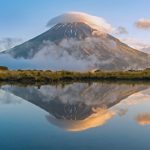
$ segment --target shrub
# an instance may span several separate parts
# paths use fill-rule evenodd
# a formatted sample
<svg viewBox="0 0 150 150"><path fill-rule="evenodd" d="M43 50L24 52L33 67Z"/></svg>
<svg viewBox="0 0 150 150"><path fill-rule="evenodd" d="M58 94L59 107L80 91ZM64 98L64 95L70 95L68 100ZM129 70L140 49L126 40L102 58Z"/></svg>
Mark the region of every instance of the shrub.
<svg viewBox="0 0 150 150"><path fill-rule="evenodd" d="M2 66L0 66L0 70L8 70L8 67Z"/></svg>

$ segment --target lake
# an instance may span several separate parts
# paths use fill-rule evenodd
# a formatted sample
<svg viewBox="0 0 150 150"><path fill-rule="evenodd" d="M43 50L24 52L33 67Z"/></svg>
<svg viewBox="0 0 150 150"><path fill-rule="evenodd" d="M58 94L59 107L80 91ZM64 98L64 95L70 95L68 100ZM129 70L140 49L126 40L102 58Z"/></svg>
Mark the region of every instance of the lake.
<svg viewBox="0 0 150 150"><path fill-rule="evenodd" d="M74 150L142 150L150 150L150 85L142 83L138 84L122 83L71 83L73 84L59 85L31 86L15 85L1 85L0 90L0 150Z"/></svg>

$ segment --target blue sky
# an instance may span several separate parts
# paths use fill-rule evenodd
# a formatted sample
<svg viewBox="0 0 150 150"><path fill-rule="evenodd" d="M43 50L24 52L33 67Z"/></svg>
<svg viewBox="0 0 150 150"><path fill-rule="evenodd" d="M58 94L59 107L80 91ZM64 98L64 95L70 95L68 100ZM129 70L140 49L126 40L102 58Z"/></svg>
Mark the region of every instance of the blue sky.
<svg viewBox="0 0 150 150"><path fill-rule="evenodd" d="M102 17L114 27L122 26L126 28L129 33L126 37L132 37L146 41L150 43L150 30L146 30L138 29L133 25L137 20L141 18L145 18L150 19L150 15L149 11L150 5L150 0L73 0L17 0L0 0L0 38L7 37L13 37L22 38L26 40L38 35L46 30L47 30L46 25L49 20L54 17L62 13L70 11L76 11L85 12L94 15Z"/></svg>

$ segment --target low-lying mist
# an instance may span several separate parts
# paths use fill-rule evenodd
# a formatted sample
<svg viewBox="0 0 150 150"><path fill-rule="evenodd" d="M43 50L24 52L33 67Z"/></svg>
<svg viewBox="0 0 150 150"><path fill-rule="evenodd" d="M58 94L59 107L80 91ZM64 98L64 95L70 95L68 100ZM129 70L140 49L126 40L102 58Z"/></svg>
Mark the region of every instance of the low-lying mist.
<svg viewBox="0 0 150 150"><path fill-rule="evenodd" d="M93 51L96 47L97 43L106 46L110 49L111 46L111 49L115 47L115 43L112 41L107 42L107 46L104 41L97 38L87 38L84 40L79 41L72 39L68 40L66 39L62 40L59 44L55 44L54 42L47 41L43 41L42 45L40 47L34 57L29 59L25 59L22 57L16 59L12 57L12 56L8 54L4 54L0 55L0 65L9 67L11 69L40 69L44 70L48 69L57 70L62 70L81 71L86 71L90 69L95 69L99 64L103 65L111 63L114 59L101 60L101 62L98 58L102 57L95 51L94 53ZM32 56L33 51L29 49L29 56Z"/></svg>
<svg viewBox="0 0 150 150"><path fill-rule="evenodd" d="M23 55L17 56L17 59L13 58L12 56L15 56L16 51L11 51L11 56L9 53L7 54L1 54L0 57L0 65L9 67L11 69L29 69L48 70L48 69L56 71L57 70L81 71L86 71L96 69L115 70L122 69L126 70L127 69L137 69L143 67L141 63L141 66L140 66L135 57L131 54L124 50L121 51L118 47L116 41L112 39L107 35L105 34L101 34L103 35L98 35L102 38L93 37L89 37L85 39L81 40L69 39L65 39L60 42L56 44L55 42L47 41L43 41L41 45L36 49L29 49L28 53L27 51L28 59L24 59ZM141 58L136 58L140 61ZM22 50L21 48L20 51Z"/></svg>

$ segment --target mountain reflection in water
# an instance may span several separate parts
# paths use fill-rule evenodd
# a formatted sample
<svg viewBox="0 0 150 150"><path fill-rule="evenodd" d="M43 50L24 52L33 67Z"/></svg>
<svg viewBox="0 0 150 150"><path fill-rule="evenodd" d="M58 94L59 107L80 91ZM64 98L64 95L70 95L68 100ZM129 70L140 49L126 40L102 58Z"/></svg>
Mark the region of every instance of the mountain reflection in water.
<svg viewBox="0 0 150 150"><path fill-rule="evenodd" d="M150 90L148 85L138 84L140 85L120 84L94 83L90 85L86 83L75 83L73 84L67 85L63 87L59 86L42 86L39 88L32 86L25 87L11 86L2 86L3 92L6 91L31 103L39 107L50 114L45 117L50 123L55 125L68 131L76 132L79 131L83 131L92 128L98 127L103 125L107 123L113 116L118 115L122 116L126 114L130 106L150 99L144 95L148 95ZM150 115L145 114L143 115L138 115L135 120L141 125L146 124L150 124Z"/></svg>

